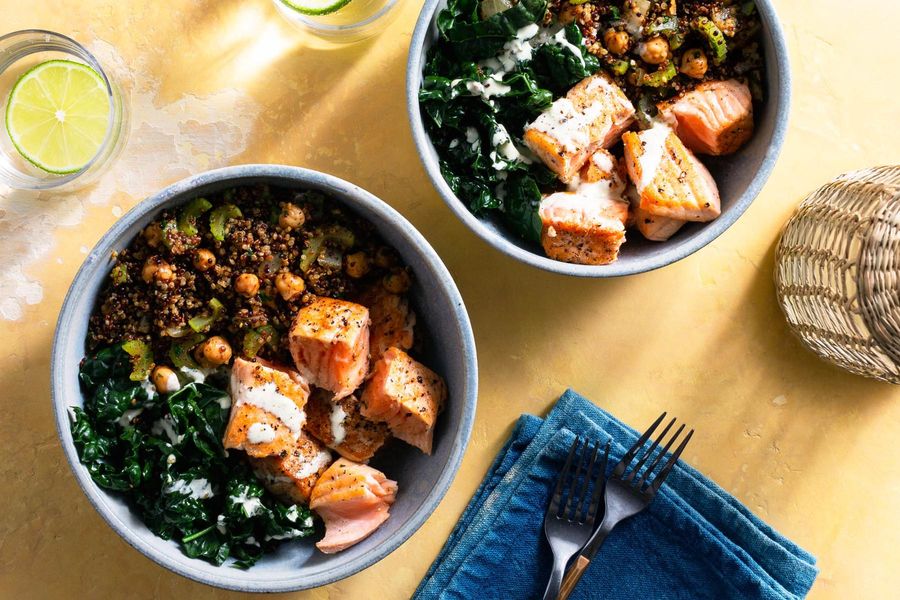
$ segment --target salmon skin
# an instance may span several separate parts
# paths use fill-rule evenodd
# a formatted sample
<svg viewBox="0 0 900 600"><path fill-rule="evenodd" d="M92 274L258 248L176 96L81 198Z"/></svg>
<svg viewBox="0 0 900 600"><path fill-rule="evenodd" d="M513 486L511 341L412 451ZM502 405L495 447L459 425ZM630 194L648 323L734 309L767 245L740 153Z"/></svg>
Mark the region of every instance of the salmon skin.
<svg viewBox="0 0 900 600"><path fill-rule="evenodd" d="M312 491L309 506L323 519L326 529L325 537L315 545L322 553L331 554L344 550L371 535L389 516L390 505L394 502L398 488L396 483L374 468L341 458L336 461L321 475Z"/></svg>
<svg viewBox="0 0 900 600"><path fill-rule="evenodd" d="M285 366L257 358L252 361L238 358L233 361L229 390L232 400L232 408L223 441L224 448L242 450L252 457L262 457L283 454L293 448L300 436L306 419L304 410L309 394L309 387L301 375Z"/></svg>
<svg viewBox="0 0 900 600"><path fill-rule="evenodd" d="M332 462L332 457L328 450L307 435L301 435L293 447L283 455L271 456L260 458L250 458L250 464L255 474L271 492L284 502L291 504L298 503L307 505L314 485Z"/></svg>
<svg viewBox="0 0 900 600"><path fill-rule="evenodd" d="M752 98L749 88L744 82L733 80L703 82L694 88L658 105L660 117L674 128L676 133L686 147L696 153L714 155L725 155L734 153L752 137L754 129Z"/></svg>
<svg viewBox="0 0 900 600"><path fill-rule="evenodd" d="M523 141L564 183L570 182L595 151L613 145L634 120L635 109L622 90L605 74L599 73L584 79L569 90L565 97L558 99L533 122L526 126Z"/></svg>
<svg viewBox="0 0 900 600"><path fill-rule="evenodd" d="M607 151L602 149L594 153L570 184L569 191L550 194L543 199L538 211L542 222L541 243L548 257L570 263L593 265L603 265L615 262L620 247L625 240L625 228L629 218L629 205L624 199L625 179L615 158Z"/></svg>
<svg viewBox="0 0 900 600"><path fill-rule="evenodd" d="M306 430L317 439L349 460L363 463L368 461L384 444L391 435L386 424L369 420L362 416L360 401L353 395L332 402L329 394L318 389L311 396L307 404L307 419Z"/></svg>
<svg viewBox="0 0 900 600"><path fill-rule="evenodd" d="M386 423L395 437L418 448L427 454L431 454L433 442L433 430L438 414L442 408L447 394L445 385L440 376L416 361L400 349L391 347L376 364L371 377L367 383L360 398L362 415L374 421Z"/></svg>
<svg viewBox="0 0 900 600"><path fill-rule="evenodd" d="M324 297L318 297L298 311L294 318L289 335L289 345L297 370L312 385L331 391L339 399L352 394L364 380L368 370L369 354L369 331L370 321L368 308L355 303Z"/></svg>
<svg viewBox="0 0 900 600"><path fill-rule="evenodd" d="M656 123L652 128L639 132L626 132L623 136L626 163L629 175L636 188L640 199L638 208L654 216L686 221L708 222L720 215L720 201L716 184L709 172L690 150L685 147L671 128L662 123Z"/></svg>

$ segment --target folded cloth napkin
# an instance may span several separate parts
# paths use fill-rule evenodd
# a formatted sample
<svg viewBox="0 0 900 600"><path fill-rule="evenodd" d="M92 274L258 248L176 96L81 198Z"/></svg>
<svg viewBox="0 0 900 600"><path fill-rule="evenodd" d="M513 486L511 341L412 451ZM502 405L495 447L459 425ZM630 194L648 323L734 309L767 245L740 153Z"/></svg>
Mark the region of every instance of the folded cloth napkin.
<svg viewBox="0 0 900 600"><path fill-rule="evenodd" d="M571 598L638 599L780 599L805 597L817 574L814 557L768 526L730 495L680 460L647 510L619 524L606 540L575 590ZM541 597L549 575L552 555L543 535L543 519L550 493L575 435L586 436L603 443L611 439L610 471L640 435L571 390L566 392L544 420L524 414L416 592L415 599L486 599L509 600Z"/></svg>

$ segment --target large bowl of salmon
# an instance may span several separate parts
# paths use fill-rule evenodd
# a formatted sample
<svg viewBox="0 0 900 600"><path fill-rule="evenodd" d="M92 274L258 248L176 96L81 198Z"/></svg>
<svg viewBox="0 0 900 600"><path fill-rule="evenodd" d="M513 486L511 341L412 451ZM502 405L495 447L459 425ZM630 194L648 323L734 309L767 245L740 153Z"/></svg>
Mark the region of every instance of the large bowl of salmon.
<svg viewBox="0 0 900 600"><path fill-rule="evenodd" d="M786 134L790 97L790 72L784 35L770 0L692 0L677 2L657 0L426 0L411 42L407 75L407 101L413 136L422 162L440 196L463 222L490 245L516 259L545 270L573 276L604 277L634 274L665 266L696 252L730 227L758 195L772 171Z"/></svg>
<svg viewBox="0 0 900 600"><path fill-rule="evenodd" d="M59 317L52 354L51 377L54 409L61 442L76 478L97 512L132 546L165 568L205 584L242 591L273 592L312 588L337 581L370 566L396 549L432 515L458 470L472 428L477 398L477 368L473 335L464 304L448 271L426 240L395 210L359 187L325 174L285 165L245 165L210 171L174 184L139 204L112 227L91 251L70 288Z"/></svg>

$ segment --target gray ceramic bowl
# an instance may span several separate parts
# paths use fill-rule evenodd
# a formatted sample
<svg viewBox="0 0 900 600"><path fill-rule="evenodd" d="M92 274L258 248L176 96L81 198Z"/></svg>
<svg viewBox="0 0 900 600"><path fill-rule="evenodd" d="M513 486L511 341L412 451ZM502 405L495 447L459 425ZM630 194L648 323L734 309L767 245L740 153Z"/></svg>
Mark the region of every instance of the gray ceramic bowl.
<svg viewBox="0 0 900 600"><path fill-rule="evenodd" d="M457 471L469 438L476 409L477 372L474 339L466 309L450 274L428 242L397 211L362 189L332 176L295 167L271 165L245 165L215 170L179 182L140 203L114 225L91 251L70 288L59 317L52 351L51 374L53 405L61 443L77 479L91 503L112 528L136 549L166 568L203 583L243 591L290 591L320 586L350 576L388 555L410 537L435 510ZM286 543L247 571L213 565L183 556L175 542L162 540L151 533L120 498L97 487L79 461L73 444L67 407L83 405L77 374L79 362L84 357L88 317L111 266L110 252L124 248L162 209L177 205L193 197L237 185L261 182L284 187L320 190L374 224L382 237L396 248L416 275L412 298L420 321L433 343L425 362L446 378L450 397L436 429L434 454L429 457L408 446L393 443L372 462L399 483L400 490L389 520L367 540L341 553L328 556L315 551L312 539Z"/></svg>
<svg viewBox="0 0 900 600"><path fill-rule="evenodd" d="M782 146L788 121L791 88L789 62L784 34L770 0L756 0L763 27L762 33L767 79L767 99L762 109L755 115L756 131L752 140L735 155L716 159L702 158L717 182L722 200L722 215L709 224L688 224L671 239L665 243L649 242L636 233L630 233L615 264L601 266L590 266L570 264L547 258L539 245L524 241L509 230L495 217L480 218L473 215L465 204L454 194L441 175L436 151L424 127L418 99L427 51L437 38L436 16L447 4L447 0L426 0L418 20L410 47L407 70L407 100L412 132L420 157L436 189L453 212L470 228L491 246L520 261L551 272L582 277L608 277L634 274L659 268L677 261L699 250L721 234L737 220L759 193L770 174Z"/></svg>

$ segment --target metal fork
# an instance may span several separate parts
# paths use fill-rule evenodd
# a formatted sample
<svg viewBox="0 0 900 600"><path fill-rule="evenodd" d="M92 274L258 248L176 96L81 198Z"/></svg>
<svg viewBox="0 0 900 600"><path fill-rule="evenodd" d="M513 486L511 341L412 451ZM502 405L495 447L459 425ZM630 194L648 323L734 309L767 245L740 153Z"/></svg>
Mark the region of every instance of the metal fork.
<svg viewBox="0 0 900 600"><path fill-rule="evenodd" d="M692 428L687 435L658 472L653 474L662 459L677 440L686 426L682 424L644 470L644 465L651 458L677 420L673 418L647 449L635 460L644 445L666 416L665 411L641 436L614 468L605 486L605 511L601 523L582 549L576 561L565 577L557 600L566 600L608 535L618 523L642 511L649 505L675 465L694 433Z"/></svg>
<svg viewBox="0 0 900 600"><path fill-rule="evenodd" d="M553 568L543 599L551 600L558 595L565 567L569 560L588 540L592 533L602 497L603 483L610 445L608 443L601 459L600 469L594 469L600 446L595 442L592 452L590 442L577 437L569 450L566 462L559 476L544 522L544 531L554 556Z"/></svg>

